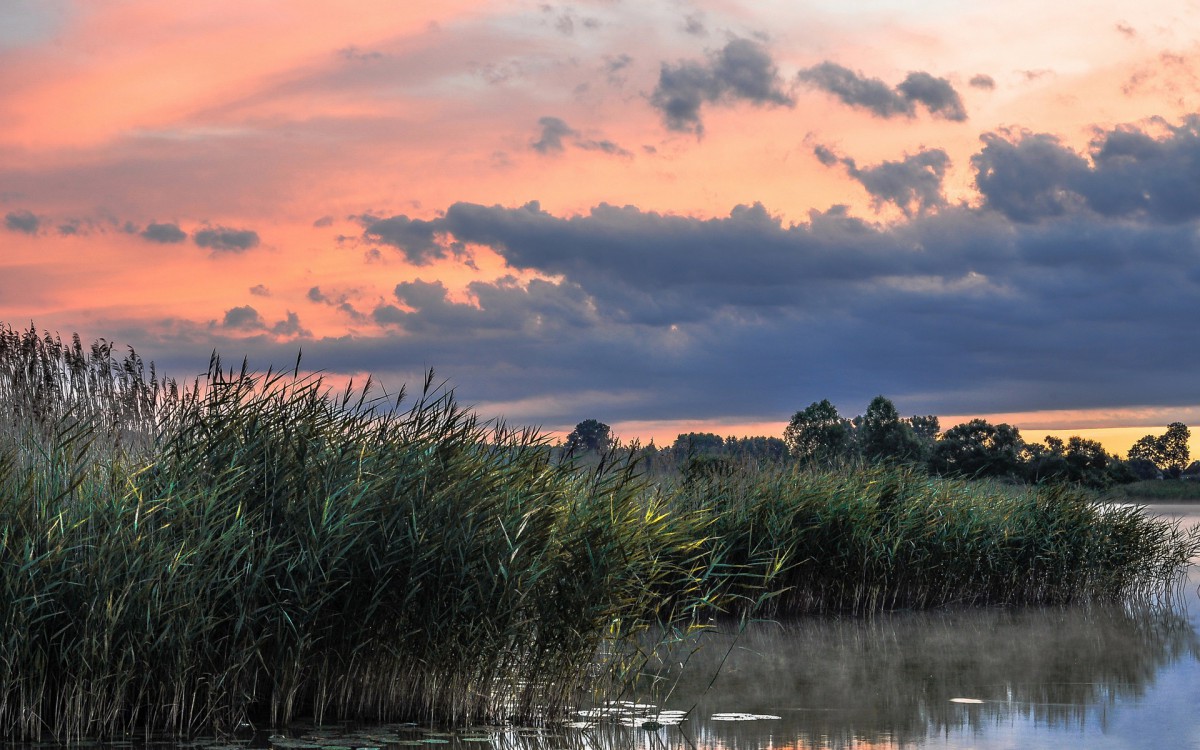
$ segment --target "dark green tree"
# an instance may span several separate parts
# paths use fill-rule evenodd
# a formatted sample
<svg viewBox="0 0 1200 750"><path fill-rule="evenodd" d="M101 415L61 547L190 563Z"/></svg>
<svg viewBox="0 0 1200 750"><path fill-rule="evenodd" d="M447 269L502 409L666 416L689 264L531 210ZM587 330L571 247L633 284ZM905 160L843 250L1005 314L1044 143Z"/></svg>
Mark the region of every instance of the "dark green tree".
<svg viewBox="0 0 1200 750"><path fill-rule="evenodd" d="M939 418L935 415L926 415L924 416L914 415L907 420L917 437L931 444L935 441L940 433L940 425Z"/></svg>
<svg viewBox="0 0 1200 750"><path fill-rule="evenodd" d="M1163 462L1162 467L1172 477L1178 479L1189 463L1190 453L1188 444L1190 437L1190 429L1184 424L1177 421L1168 425L1166 432L1160 439L1160 454Z"/></svg>
<svg viewBox="0 0 1200 750"><path fill-rule="evenodd" d="M565 447L566 452L570 454L586 451L602 452L608 450L613 444L610 426L594 419L587 419L577 424L575 428L567 437Z"/></svg>
<svg viewBox="0 0 1200 750"><path fill-rule="evenodd" d="M1021 455L1025 446L1016 427L1006 424L993 425L985 420L976 419L953 427L946 431L938 442L931 460L931 467L939 473L978 477L988 476L997 477L1018 476L1021 472Z"/></svg>
<svg viewBox="0 0 1200 750"><path fill-rule="evenodd" d="M1184 423L1176 422L1168 425L1166 433L1160 436L1146 435L1134 443L1128 454L1129 461L1148 461L1154 464L1157 468L1173 478L1178 478L1189 463L1190 453L1188 445L1190 430Z"/></svg>
<svg viewBox="0 0 1200 750"><path fill-rule="evenodd" d="M859 446L865 459L874 462L905 462L921 459L922 444L908 421L901 418L899 413L892 401L880 395L872 400L859 425Z"/></svg>
<svg viewBox="0 0 1200 750"><path fill-rule="evenodd" d="M785 429L784 438L793 457L799 461L829 464L850 457L853 447L851 423L840 416L836 408L826 399L811 404L803 410L796 412Z"/></svg>
<svg viewBox="0 0 1200 750"><path fill-rule="evenodd" d="M703 433L691 432L684 434L679 434L673 444L672 449L680 459L702 455L718 455L726 453L726 439L714 433Z"/></svg>

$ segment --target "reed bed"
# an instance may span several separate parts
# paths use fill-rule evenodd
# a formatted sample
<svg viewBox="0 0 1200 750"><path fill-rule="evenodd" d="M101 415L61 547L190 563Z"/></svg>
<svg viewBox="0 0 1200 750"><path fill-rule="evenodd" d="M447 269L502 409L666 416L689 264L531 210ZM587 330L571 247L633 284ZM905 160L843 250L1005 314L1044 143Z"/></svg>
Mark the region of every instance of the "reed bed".
<svg viewBox="0 0 1200 750"><path fill-rule="evenodd" d="M970 605L1054 605L1072 602L1155 597L1171 591L1193 557L1200 553L1200 530L1181 528L1177 523L1147 517L1140 507L1108 503L1089 490L1061 485L1021 486L934 477L912 468L875 466L836 471L753 465L738 472L711 475L684 483L679 494L681 506L713 515L712 541L739 570L767 572L764 562L773 553L779 562L768 578L770 591L762 602L776 616L828 613L868 613L882 610Z"/></svg>
<svg viewBox="0 0 1200 750"><path fill-rule="evenodd" d="M183 389L146 368L133 350L120 360L105 342L91 347L9 328L0 333L0 737L67 741L153 731L179 734L284 725L298 717L455 723L554 720L584 699L618 695L642 674L656 652L688 642L716 616L982 603L1032 603L1127 595L1161 588L1197 549L1195 537L1131 511L1099 509L1087 496L1067 490L1012 491L926 477L899 469L831 473L748 468L676 481L647 481L627 453L580 465L555 460L544 435L480 420L429 375L418 394L375 395L371 385L334 392L317 376L223 367L215 355L205 376Z"/></svg>

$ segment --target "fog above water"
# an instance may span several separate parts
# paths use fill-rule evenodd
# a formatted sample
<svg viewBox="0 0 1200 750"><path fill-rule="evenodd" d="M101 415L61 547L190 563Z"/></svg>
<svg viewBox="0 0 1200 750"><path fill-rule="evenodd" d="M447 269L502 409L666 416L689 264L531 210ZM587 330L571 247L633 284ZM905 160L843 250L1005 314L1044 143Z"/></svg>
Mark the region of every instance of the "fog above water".
<svg viewBox="0 0 1200 750"><path fill-rule="evenodd" d="M752 622L741 631L710 635L698 651L672 654L636 701L690 712L679 728L637 733L627 739L652 747L661 742L704 748L1015 747L1058 747L1083 743L1090 748L1200 747L1200 637L1198 623L1200 575L1194 569L1170 602L1017 609L995 608L891 613L868 619L807 618L784 623ZM1185 525L1200 523L1200 506L1163 506L1152 511L1180 518ZM709 720L720 711L780 717L734 722Z"/></svg>

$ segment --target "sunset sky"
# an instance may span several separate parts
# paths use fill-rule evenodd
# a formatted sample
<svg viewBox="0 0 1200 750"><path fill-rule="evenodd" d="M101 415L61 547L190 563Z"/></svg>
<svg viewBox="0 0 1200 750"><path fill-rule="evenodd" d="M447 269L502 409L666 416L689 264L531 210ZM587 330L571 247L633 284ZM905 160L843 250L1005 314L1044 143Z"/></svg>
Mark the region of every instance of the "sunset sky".
<svg viewBox="0 0 1200 750"><path fill-rule="evenodd" d="M212 351L259 369L301 361L339 381L372 373L392 390L432 367L484 416L561 431L588 417L610 423L621 437L667 441L687 430L779 435L792 412L826 397L851 417L882 392L905 414L941 414L943 428L974 415L1017 424L1028 441L1053 430L1126 429L1101 435L1113 451L1176 420L1200 427L1200 4L1182 0L967 3L938 0L418 2L0 0L0 323L128 344L181 381L202 372Z"/></svg>

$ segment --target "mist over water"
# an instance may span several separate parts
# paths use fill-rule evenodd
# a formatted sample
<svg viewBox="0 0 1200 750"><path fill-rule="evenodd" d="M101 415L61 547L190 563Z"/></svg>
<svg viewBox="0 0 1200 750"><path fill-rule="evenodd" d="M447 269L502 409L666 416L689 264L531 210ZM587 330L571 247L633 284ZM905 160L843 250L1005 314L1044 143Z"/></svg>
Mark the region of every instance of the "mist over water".
<svg viewBox="0 0 1200 750"><path fill-rule="evenodd" d="M700 650L669 655L637 701L690 712L680 727L634 732L626 739L644 747L757 748L1053 748L1070 746L1096 748L1200 747L1200 623L1199 574L1193 569L1173 602L1117 604L1018 609L996 608L890 613L872 618L807 618L783 623L754 621L739 631L710 635ZM1150 511L1180 518L1185 525L1200 523L1200 506L1162 506ZM732 712L771 718L714 721L711 716Z"/></svg>

